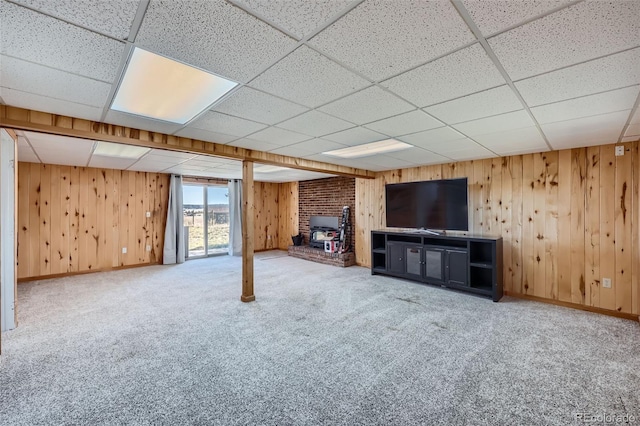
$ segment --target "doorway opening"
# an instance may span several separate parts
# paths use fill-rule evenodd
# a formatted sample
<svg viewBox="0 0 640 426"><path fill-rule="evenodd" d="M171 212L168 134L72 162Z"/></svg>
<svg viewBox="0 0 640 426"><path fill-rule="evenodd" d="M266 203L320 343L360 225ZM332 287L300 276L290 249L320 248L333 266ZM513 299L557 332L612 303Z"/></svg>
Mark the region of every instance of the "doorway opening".
<svg viewBox="0 0 640 426"><path fill-rule="evenodd" d="M183 184L183 206L185 245L185 251L187 259L199 258L208 256L228 254L229 240L229 207L228 188L222 185L202 184Z"/></svg>

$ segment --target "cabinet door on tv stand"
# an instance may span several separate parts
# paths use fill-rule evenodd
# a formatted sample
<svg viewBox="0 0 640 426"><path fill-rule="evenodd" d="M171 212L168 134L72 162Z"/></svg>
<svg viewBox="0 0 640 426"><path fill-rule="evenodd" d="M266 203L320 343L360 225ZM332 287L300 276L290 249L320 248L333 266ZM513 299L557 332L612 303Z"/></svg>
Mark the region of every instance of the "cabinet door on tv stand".
<svg viewBox="0 0 640 426"><path fill-rule="evenodd" d="M404 250L405 256L405 271L407 278L421 280L423 277L423 246L415 245L406 245Z"/></svg>
<svg viewBox="0 0 640 426"><path fill-rule="evenodd" d="M387 242L387 272L395 274L405 274L405 265L404 252L405 244L396 242Z"/></svg>
<svg viewBox="0 0 640 426"><path fill-rule="evenodd" d="M427 246L424 248L425 252L424 254L425 270L425 279L431 283L445 283L445 271L444 266L445 254L445 250L441 248Z"/></svg>
<svg viewBox="0 0 640 426"><path fill-rule="evenodd" d="M446 269L447 267L447 283L459 286L468 286L468 255L466 250L447 250Z"/></svg>

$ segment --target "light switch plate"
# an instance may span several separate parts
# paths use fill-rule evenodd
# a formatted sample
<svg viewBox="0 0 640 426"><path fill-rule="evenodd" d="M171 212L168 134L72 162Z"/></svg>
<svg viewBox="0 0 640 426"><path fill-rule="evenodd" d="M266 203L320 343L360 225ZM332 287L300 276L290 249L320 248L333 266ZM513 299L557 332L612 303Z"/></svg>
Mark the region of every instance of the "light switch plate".
<svg viewBox="0 0 640 426"><path fill-rule="evenodd" d="M620 145L616 146L615 147L615 156L624 156L624 146Z"/></svg>

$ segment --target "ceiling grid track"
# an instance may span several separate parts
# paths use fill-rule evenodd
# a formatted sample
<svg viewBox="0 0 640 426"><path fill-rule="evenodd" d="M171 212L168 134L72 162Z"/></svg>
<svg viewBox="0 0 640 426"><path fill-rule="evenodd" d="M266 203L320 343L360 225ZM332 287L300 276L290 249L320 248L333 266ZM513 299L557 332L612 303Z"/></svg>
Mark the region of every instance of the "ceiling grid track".
<svg viewBox="0 0 640 426"><path fill-rule="evenodd" d="M450 0L462 18L476 37L489 57L503 77L510 88L521 103L523 107L537 128L549 149L554 150L547 137L544 133L539 123L515 85L511 78L499 60L497 56L483 35L478 27L472 19L467 10L460 0Z"/></svg>

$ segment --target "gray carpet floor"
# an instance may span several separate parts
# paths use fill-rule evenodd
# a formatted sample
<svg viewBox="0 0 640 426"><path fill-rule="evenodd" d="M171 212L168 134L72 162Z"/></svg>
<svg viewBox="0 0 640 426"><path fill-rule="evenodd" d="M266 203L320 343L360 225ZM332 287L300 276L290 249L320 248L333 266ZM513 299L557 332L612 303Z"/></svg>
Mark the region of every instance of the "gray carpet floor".
<svg viewBox="0 0 640 426"><path fill-rule="evenodd" d="M0 425L83 424L141 425L168 424L399 424L512 424L582 424L576 413L592 416L629 416L640 425L640 325L636 322L512 298L496 303L483 298L381 276L371 276L368 269L357 267L342 269L267 252L258 255L255 262L256 303L240 303L240 259L226 256L192 261L176 266L157 266L26 283L19 286L19 328L2 334L4 352L0 360Z"/></svg>

